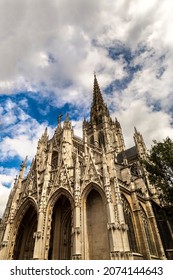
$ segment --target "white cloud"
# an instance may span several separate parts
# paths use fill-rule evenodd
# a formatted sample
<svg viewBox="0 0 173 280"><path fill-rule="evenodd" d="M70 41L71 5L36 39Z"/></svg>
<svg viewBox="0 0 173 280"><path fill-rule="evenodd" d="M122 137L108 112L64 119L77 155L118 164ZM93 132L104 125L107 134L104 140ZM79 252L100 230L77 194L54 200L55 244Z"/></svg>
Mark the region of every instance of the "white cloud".
<svg viewBox="0 0 173 280"><path fill-rule="evenodd" d="M126 145L127 147L128 148L134 145L133 137L134 131L134 126L143 134L144 138L144 140L148 148L149 149L154 139L155 140L156 139L161 141L169 135L169 136L173 138L173 130L170 124L171 119L169 115L161 111L152 111L152 107L148 107L143 100L137 100L133 102L128 104L128 108L127 108L116 115L122 126L123 131ZM141 125L142 122L142 127Z"/></svg>
<svg viewBox="0 0 173 280"><path fill-rule="evenodd" d="M23 160L27 154L30 161L33 158L35 154L38 140L43 133L47 126L51 136L53 129L48 126L47 122L41 123L41 124L35 119L30 116L26 113L24 111L27 105L26 100L22 101L22 99L18 104L8 99L2 104L1 117L1 123L2 127L1 132L2 138L0 142L0 153L1 161L4 161L10 158L17 156Z"/></svg>
<svg viewBox="0 0 173 280"><path fill-rule="evenodd" d="M17 155L18 156L22 159L23 158L28 154L30 159L33 157L36 151L36 141L28 139L27 135L22 135L15 138L12 138L8 137L4 138L1 144L1 155L3 160L14 157Z"/></svg>
<svg viewBox="0 0 173 280"><path fill-rule="evenodd" d="M16 156L22 159L24 159L27 155L29 160L32 160L36 152L37 144L39 139L43 133L47 125L46 123L40 124L35 120L31 118L30 118L28 122L18 123L14 125L11 131L12 132L12 136L8 136L4 137L0 143L0 152L1 160L6 160L10 158L12 158ZM48 126L48 131L52 134L53 129L49 127Z"/></svg>
<svg viewBox="0 0 173 280"><path fill-rule="evenodd" d="M10 186L13 180L14 180L15 176L18 172L15 168L5 168L2 166L0 166L0 184L5 184L9 185L10 183Z"/></svg>
<svg viewBox="0 0 173 280"><path fill-rule="evenodd" d="M83 108L83 114L89 108L91 100L92 82L92 71L99 73L99 82L102 90L114 80L121 80L129 75L127 61L119 54L116 60L112 60L108 54L108 47L116 47L116 41L120 42L135 55L131 60L131 66L141 65L141 70L136 72L125 90L121 92L113 92L111 96L107 97L107 102L118 110L113 115L126 116L130 109L129 104L141 101L141 110L146 110L144 119L138 117L138 126L144 131L145 120L155 116L157 112L152 112L153 103L158 102L161 111L160 118L166 119L167 132L171 133L170 118L169 111L172 105L172 94L173 46L172 36L173 22L172 18L173 10L173 2L169 0L162 1L158 0L148 1L122 0L99 1L99 6L96 1L90 0L86 2L76 0L72 3L68 0L55 1L40 0L36 2L32 0L28 1L16 0L14 4L11 0L1 0L0 7L0 32L1 36L0 55L0 71L1 75L0 88L2 93L11 94L18 90L41 91L43 96L50 92L54 92L53 98L50 95L50 101L56 106L61 106L67 102ZM35 130L27 136L22 130L31 131L34 125L41 133L42 126L32 120L30 125L24 122L30 117L21 111L20 118L22 123L14 128L20 132L12 138L4 138L3 147L8 146L10 154L18 154L23 157L25 147L30 151L32 150L33 142L37 134ZM17 122L15 114L9 112L4 114L1 122L12 123ZM25 146L19 150L20 142L25 139ZM145 51L140 52L141 45L146 47ZM148 121L149 130L152 130L152 123ZM134 105L133 110L139 110ZM157 138L158 132L154 131L155 135ZM70 83L67 88L63 85ZM135 121L132 115L131 122ZM158 59L165 55L164 59ZM39 94L38 99L42 97Z"/></svg>
<svg viewBox="0 0 173 280"><path fill-rule="evenodd" d="M57 79L59 84L65 79L71 79L75 84L80 81L81 86L86 87L86 82L81 77L98 69L106 75L112 75L110 68L118 72L118 66L109 59L106 51L98 47L93 48L93 39L103 45L108 46L113 45L115 40L119 40L123 42L134 49L141 42L146 42L149 46L160 50L166 47L172 47L172 38L171 34L172 26L172 9L173 5L172 1L167 0L163 1L156 0L152 1L99 1L99 6L96 1L73 1L73 5L70 1L37 1L37 5L34 0L26 1L16 0L15 4L7 0L1 2L1 30L2 42L0 48L0 65L1 79L0 83L3 93L5 89L10 92L14 88L39 88L43 80L47 88L53 88L56 92L55 83ZM49 58L49 54L53 58L54 64Z"/></svg>
<svg viewBox="0 0 173 280"><path fill-rule="evenodd" d="M83 138L83 134L82 129L83 120L76 121L72 120L72 126L74 130L74 133L75 135L80 137Z"/></svg>

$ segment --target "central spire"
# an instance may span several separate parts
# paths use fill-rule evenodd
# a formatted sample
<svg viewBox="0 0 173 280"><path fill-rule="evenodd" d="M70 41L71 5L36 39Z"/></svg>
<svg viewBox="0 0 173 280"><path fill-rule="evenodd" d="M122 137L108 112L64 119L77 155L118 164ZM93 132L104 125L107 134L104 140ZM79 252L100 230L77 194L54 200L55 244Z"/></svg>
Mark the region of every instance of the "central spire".
<svg viewBox="0 0 173 280"><path fill-rule="evenodd" d="M100 89L97 79L95 72L94 74L94 79L93 94L93 104L94 106L99 105L103 105L104 103L104 102Z"/></svg>
<svg viewBox="0 0 173 280"><path fill-rule="evenodd" d="M97 119L99 115L99 119L102 114L103 117L103 114L109 115L108 109L104 101L99 85L97 79L95 72L94 74L94 78L93 95L93 100L91 108L91 120Z"/></svg>

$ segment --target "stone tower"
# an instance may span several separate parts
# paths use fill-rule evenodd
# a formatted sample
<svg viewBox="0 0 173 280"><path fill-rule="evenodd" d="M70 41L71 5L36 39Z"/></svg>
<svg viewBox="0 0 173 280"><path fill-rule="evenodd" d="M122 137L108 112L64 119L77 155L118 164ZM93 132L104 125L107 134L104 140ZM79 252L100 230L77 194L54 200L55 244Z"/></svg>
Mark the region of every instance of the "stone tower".
<svg viewBox="0 0 173 280"><path fill-rule="evenodd" d="M0 232L0 259L71 259L75 260L102 259L124 260L135 259L166 259L165 254L152 205L153 196L158 206L159 204L156 191L149 183L144 169L138 159L145 156L146 150L142 136L136 129L134 134L135 146L126 150L121 127L117 119L113 120L103 99L96 76L94 74L93 100L91 106L90 119L83 122L83 139L75 136L68 114L62 125L60 116L58 120L58 124L53 137L49 140L46 129L38 143L36 155L32 162L29 173L24 177L27 159L23 162L18 176L11 191L1 223Z"/></svg>

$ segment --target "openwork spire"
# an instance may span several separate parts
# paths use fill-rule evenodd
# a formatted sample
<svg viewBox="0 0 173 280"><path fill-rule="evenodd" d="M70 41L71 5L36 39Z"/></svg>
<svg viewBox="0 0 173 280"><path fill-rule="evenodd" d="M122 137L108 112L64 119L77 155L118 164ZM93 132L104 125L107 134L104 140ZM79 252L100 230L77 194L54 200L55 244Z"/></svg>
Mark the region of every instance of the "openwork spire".
<svg viewBox="0 0 173 280"><path fill-rule="evenodd" d="M105 103L97 80L96 74L94 72L94 78L93 95L93 100L90 113L90 117L91 121L96 123L97 124L102 123L103 121L103 116L109 116L109 112L107 107Z"/></svg>
<svg viewBox="0 0 173 280"><path fill-rule="evenodd" d="M94 106L99 105L103 105L104 103L104 102L100 89L97 79L95 72L94 74L94 80L93 95L93 104Z"/></svg>

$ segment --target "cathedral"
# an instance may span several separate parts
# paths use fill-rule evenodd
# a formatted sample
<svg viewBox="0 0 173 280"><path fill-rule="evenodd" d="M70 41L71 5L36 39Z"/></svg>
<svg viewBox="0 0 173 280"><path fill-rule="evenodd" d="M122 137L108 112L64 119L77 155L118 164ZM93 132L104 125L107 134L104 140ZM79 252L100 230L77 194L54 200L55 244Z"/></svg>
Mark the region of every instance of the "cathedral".
<svg viewBox="0 0 173 280"><path fill-rule="evenodd" d="M53 136L50 140L46 129L38 142L37 151L26 178L25 174L27 158L23 162L10 194L0 225L0 259L9 260L152 260L172 259L173 249L173 228L169 216L163 219L162 210L156 188L150 184L144 167L141 161L146 155L146 147L142 136L135 127L134 136L134 146L126 150L121 126L117 119L112 119L108 108L104 101L96 76L94 75L93 97L89 120L83 119L83 138L78 137L74 133L68 113L63 123L60 116Z"/></svg>

